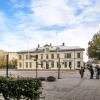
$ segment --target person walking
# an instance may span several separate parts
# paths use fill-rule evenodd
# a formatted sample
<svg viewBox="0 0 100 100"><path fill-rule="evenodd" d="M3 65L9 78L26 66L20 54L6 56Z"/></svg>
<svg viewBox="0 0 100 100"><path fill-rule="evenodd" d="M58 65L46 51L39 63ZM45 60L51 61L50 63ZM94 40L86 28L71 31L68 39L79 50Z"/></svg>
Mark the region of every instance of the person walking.
<svg viewBox="0 0 100 100"><path fill-rule="evenodd" d="M79 71L81 78L85 77L84 76L84 71L85 73L84 67L81 67Z"/></svg>
<svg viewBox="0 0 100 100"><path fill-rule="evenodd" d="M88 69L90 73L90 79L93 79L94 72L93 67L92 65L89 65Z"/></svg>

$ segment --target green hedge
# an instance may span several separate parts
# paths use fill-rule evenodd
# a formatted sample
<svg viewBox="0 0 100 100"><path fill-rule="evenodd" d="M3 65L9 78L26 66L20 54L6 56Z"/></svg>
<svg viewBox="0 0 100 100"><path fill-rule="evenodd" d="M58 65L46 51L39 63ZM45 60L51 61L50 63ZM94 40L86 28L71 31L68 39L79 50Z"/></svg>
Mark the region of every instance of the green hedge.
<svg viewBox="0 0 100 100"><path fill-rule="evenodd" d="M42 87L41 81L39 79L31 78L10 78L10 77L8 78L4 77L0 77L0 94L1 92L5 100L10 100L12 98L15 100L15 99L20 100L22 98L24 98L24 100L39 100L37 99L41 96L40 95L42 92L40 88Z"/></svg>

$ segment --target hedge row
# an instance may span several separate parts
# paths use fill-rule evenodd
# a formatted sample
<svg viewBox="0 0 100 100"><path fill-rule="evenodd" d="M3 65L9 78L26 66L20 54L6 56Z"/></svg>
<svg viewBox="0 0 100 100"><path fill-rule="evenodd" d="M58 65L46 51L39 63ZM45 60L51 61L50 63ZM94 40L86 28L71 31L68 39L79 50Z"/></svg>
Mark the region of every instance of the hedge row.
<svg viewBox="0 0 100 100"><path fill-rule="evenodd" d="M0 92L3 96L5 100L12 100L10 99L16 100L20 100L22 98L25 100L38 100L39 97L41 93L42 92L40 88L41 88L41 84L42 85L40 80L39 79L29 78L12 78L0 77Z"/></svg>

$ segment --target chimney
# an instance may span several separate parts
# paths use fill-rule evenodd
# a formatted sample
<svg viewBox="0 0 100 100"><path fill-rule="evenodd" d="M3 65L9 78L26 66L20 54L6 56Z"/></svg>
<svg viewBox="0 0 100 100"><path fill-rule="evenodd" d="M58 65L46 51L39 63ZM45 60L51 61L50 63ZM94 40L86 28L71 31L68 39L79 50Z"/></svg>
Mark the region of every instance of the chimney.
<svg viewBox="0 0 100 100"><path fill-rule="evenodd" d="M50 43L50 46L52 46L52 43Z"/></svg>
<svg viewBox="0 0 100 100"><path fill-rule="evenodd" d="M62 46L65 46L65 43L63 41Z"/></svg>
<svg viewBox="0 0 100 100"><path fill-rule="evenodd" d="M38 43L38 48L40 48L40 45Z"/></svg>

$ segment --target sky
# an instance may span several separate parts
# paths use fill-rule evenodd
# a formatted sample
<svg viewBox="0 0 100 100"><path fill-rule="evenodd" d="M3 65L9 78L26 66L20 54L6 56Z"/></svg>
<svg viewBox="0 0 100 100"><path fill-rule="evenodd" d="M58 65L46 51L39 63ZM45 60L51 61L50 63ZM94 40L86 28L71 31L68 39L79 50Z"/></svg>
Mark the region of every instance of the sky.
<svg viewBox="0 0 100 100"><path fill-rule="evenodd" d="M86 49L87 50L89 39L90 41L94 34L100 30L100 0L0 0L0 49L2 49L8 51L17 51L31 49L36 47L39 43L41 47L42 46L47 43L49 44L52 43L52 45L60 45L64 42L67 46L79 46ZM87 60L86 52L85 50L84 58L85 56L85 60Z"/></svg>

